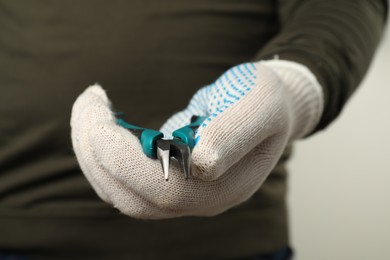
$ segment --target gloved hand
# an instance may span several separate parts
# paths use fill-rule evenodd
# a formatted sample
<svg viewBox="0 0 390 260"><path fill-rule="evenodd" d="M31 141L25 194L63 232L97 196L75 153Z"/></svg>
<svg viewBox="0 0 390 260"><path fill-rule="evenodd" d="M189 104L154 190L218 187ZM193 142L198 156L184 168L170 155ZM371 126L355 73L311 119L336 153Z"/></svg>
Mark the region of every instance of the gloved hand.
<svg viewBox="0 0 390 260"><path fill-rule="evenodd" d="M127 130L117 125L105 92L100 86L92 86L79 96L73 107L71 121L73 147L82 170L100 197L107 202L112 204L125 214L139 218L158 219L192 215L197 216L210 216L218 214L246 200L258 189L275 165L288 141L303 136L311 131L320 117L322 110L322 95L321 88L311 72L301 65L292 62L280 61L268 61L234 67L227 72L214 84L200 90L191 101L187 109L174 115L163 127L164 131L170 133L174 130L188 123L192 114L210 116L199 129L197 135L198 142L193 151L193 178L185 180L178 165L171 165L169 182L164 180L160 162L149 158L143 153L139 140Z"/></svg>
<svg viewBox="0 0 390 260"><path fill-rule="evenodd" d="M288 142L306 135L310 133L319 121L323 108L323 96L322 89L313 74L304 66L290 61L273 60L261 62L242 64L227 71L213 84L201 89L194 95L187 108L171 117L160 130L167 135L176 129L188 124L192 115L209 116L199 128L196 135L197 144L192 154L193 172L195 176L204 180L216 180L235 164L242 164L239 171L243 171L247 168L254 167L245 178L252 179L256 184L256 189L260 186L259 175L265 177L273 168ZM245 163L241 160L249 160L254 162L256 166Z"/></svg>

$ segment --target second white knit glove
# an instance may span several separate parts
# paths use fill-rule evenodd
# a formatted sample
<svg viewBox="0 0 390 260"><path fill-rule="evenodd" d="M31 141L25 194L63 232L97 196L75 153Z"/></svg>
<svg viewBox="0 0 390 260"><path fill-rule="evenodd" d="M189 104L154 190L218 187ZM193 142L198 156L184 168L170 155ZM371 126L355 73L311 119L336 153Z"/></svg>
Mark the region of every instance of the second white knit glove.
<svg viewBox="0 0 390 260"><path fill-rule="evenodd" d="M71 122L73 147L82 170L100 197L126 214L137 218L156 219L184 216L210 216L218 214L248 199L262 184L276 163L288 141L304 136L314 128L322 112L322 91L317 81L308 69L296 63L284 61L268 61L241 65L230 69L213 84L197 92L187 109L174 115L161 129L168 134L188 123L192 115L209 116L197 132L197 142L192 155L194 177L185 180L179 166L171 164L169 181L164 180L160 162L145 156L138 139L127 130L117 125L105 92L100 86L92 86L79 96L73 107Z"/></svg>

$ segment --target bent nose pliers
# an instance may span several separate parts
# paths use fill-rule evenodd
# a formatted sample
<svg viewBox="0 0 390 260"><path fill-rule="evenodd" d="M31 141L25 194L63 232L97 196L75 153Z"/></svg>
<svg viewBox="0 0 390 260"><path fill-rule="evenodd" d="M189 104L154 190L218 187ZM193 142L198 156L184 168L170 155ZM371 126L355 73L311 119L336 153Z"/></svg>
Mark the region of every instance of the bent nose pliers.
<svg viewBox="0 0 390 260"><path fill-rule="evenodd" d="M159 160L162 166L165 180L168 180L169 172L170 158L173 157L178 161L182 168L186 179L188 178L190 174L191 152L196 143L195 136L196 129L199 127L206 117L200 116L192 116L190 124L176 130L172 133L173 139L164 139L164 135L162 132L151 129L144 128L133 125L126 122L120 117L116 119L117 124L127 129L138 138L142 146L143 151L148 157ZM115 114L118 116L124 115L122 113Z"/></svg>

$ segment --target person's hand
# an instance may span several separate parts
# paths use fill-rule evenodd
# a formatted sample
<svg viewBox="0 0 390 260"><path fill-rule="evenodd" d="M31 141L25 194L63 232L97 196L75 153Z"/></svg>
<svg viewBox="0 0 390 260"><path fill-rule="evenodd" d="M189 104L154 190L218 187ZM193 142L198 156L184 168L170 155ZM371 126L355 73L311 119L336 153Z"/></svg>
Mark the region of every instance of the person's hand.
<svg viewBox="0 0 390 260"><path fill-rule="evenodd" d="M188 108L172 117L162 129L168 133L188 123L192 114L210 116L199 129L197 136L198 142L193 151L193 177L185 180L179 166L171 164L169 181L164 181L160 162L149 158L144 154L138 139L127 130L117 125L105 92L100 86L92 86L79 96L73 107L71 121L73 147L82 170L100 197L127 215L139 218L157 219L184 216L210 216L218 214L246 200L258 189L274 166L288 141L306 134L315 126L322 110L322 95L320 87L310 72L300 65L281 62L273 64L260 63L243 65L231 69L214 84L202 89L194 96Z"/></svg>
<svg viewBox="0 0 390 260"><path fill-rule="evenodd" d="M258 188L272 169L281 155L288 141L302 137L310 133L316 125L321 115L323 107L322 90L314 75L304 66L294 62L275 60L262 62L242 64L229 70L213 84L201 89L194 95L187 108L171 117L163 126L161 131L167 134L184 125L188 124L192 115L199 115L208 117L198 130L196 136L197 143L192 153L193 173L196 177L207 181L219 179L227 173L238 175L252 183L247 189L247 193L242 199L246 198Z"/></svg>

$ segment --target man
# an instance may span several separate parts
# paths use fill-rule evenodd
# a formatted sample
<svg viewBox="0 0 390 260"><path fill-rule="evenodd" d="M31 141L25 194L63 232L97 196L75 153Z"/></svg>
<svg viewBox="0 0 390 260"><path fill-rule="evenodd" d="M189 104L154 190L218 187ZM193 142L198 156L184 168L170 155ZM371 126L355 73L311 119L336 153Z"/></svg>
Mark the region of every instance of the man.
<svg viewBox="0 0 390 260"><path fill-rule="evenodd" d="M337 116L365 73L380 38L387 11L387 1L270 1L152 1L84 1L78 4L61 1L14 1L0 1L1 61L0 79L2 90L1 100L0 195L1 200L0 249L5 252L39 259L68 258L145 259L239 259L272 254L289 255L287 219L285 203L286 173L284 165L290 154L290 142L324 128ZM128 196L128 190L137 192L148 185L129 187L130 184L162 177L148 170L143 180L137 172L155 167L151 161L140 166L128 175L115 176L116 170L109 169L103 157L110 151L109 163L119 156L114 152L123 147L117 142L95 149L107 136L100 136L105 131L94 131L96 122L82 112L86 108L110 109L108 97L116 109L126 112L126 121L156 130L174 113L185 108L192 99L207 116L222 108L209 102L196 101L206 92L202 87L211 84L209 90L216 91L223 86L234 88L235 84L212 84L225 70L230 79L240 67L233 66L253 60L257 78L256 87L245 93L245 97L211 120L212 127L204 126L197 146L198 151L224 150L231 160L221 162L216 158L208 169L201 151L195 159L195 175L187 183L172 172L170 181L152 186L167 185L170 200L156 205L157 197L149 192L140 195L144 202L136 204ZM246 181L237 174L244 172L236 165L255 165L248 171L255 185L235 186L236 182L226 182L230 193L220 186L210 190L212 205L204 206L208 199L196 200L196 210L186 206L170 211L172 205L194 205L176 194L185 194L195 181L202 187L225 176L238 176L237 181ZM252 135L236 135L243 145L237 150L232 138L222 144L215 136L226 130L228 125L236 125ZM275 132L264 132L263 124L250 124L235 120L233 108L245 115L256 109L256 115L244 122L251 122L265 114ZM259 154L264 154L264 146L272 148L267 162L259 166L255 163L266 158L255 153L253 164L245 162L237 163L260 145ZM122 182L125 193L118 192L110 182L98 180L92 167L102 167L113 182ZM73 107L72 122L73 152L69 124L73 103L86 86L98 81L108 92L96 87L83 93ZM98 159L86 162L84 154L87 149L79 143L97 145L90 150ZM174 116L171 120L173 126L162 129L169 133L185 121ZM269 95L275 102L269 103L256 100ZM106 201L118 208L123 214L97 197L95 191ZM174 192L172 188L175 180L183 184ZM270 136L276 136L269 147L264 143ZM308 95L293 94L297 87ZM135 218L151 218L160 220L146 221ZM86 175L88 182L79 167L78 160ZM302 108L300 100L308 100ZM260 189L253 194L255 187L261 185ZM214 197L223 200L219 205ZM235 173L225 174L235 168ZM279 111L273 117L271 111ZM254 140L245 136L256 136Z"/></svg>

